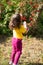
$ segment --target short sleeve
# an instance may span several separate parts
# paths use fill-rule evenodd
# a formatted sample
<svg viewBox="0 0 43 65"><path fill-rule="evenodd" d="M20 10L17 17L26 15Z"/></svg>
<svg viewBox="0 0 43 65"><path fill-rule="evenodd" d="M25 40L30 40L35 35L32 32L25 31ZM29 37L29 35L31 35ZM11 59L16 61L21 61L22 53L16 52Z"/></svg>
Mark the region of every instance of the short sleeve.
<svg viewBox="0 0 43 65"><path fill-rule="evenodd" d="M26 28L24 28L23 24L21 27L21 32L24 33L26 32Z"/></svg>

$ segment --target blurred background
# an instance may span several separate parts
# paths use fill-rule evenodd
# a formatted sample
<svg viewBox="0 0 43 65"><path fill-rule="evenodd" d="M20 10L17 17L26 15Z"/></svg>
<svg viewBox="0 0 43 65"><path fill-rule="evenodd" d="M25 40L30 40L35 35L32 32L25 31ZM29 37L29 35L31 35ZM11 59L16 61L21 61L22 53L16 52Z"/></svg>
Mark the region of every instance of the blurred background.
<svg viewBox="0 0 43 65"><path fill-rule="evenodd" d="M26 18L26 22L28 23L30 29L28 35L36 36L43 37L43 0L0 0L0 35L4 35L2 34L8 35L8 36L12 34L12 33L9 28L9 23L11 15L16 12L22 13L25 18ZM41 6L41 4L42 4L42 5Z"/></svg>
<svg viewBox="0 0 43 65"><path fill-rule="evenodd" d="M20 65L43 65L43 0L0 0L0 65L8 65L8 63L10 59L11 50L12 46L11 46L12 32L9 28L9 24L11 15L17 13L19 13L23 15L22 17L22 21L26 21L27 23L27 27L28 25L29 30L27 34L23 39L23 53L20 59L19 64Z"/></svg>

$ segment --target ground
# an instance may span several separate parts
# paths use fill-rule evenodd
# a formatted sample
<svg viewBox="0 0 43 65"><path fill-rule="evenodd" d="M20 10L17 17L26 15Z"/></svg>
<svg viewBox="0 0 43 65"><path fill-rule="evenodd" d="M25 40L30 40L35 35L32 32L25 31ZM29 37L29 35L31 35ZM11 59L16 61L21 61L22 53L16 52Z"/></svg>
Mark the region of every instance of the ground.
<svg viewBox="0 0 43 65"><path fill-rule="evenodd" d="M22 44L23 48L22 54L19 60L19 65L43 65L43 40L38 38L33 37L29 38L31 37L27 38L24 37L23 40L23 46ZM12 49L11 42L12 37L6 37L2 36L4 37L0 37L0 65L10 65L8 63L10 59L11 49Z"/></svg>

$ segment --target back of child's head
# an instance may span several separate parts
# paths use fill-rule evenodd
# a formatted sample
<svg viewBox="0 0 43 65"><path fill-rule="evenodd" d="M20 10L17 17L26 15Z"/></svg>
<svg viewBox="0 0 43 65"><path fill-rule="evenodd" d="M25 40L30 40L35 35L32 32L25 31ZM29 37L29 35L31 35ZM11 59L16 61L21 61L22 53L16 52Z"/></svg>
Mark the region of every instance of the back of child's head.
<svg viewBox="0 0 43 65"><path fill-rule="evenodd" d="M9 25L10 29L16 28L20 28L21 22L21 18L20 14L13 14L11 17L11 19Z"/></svg>

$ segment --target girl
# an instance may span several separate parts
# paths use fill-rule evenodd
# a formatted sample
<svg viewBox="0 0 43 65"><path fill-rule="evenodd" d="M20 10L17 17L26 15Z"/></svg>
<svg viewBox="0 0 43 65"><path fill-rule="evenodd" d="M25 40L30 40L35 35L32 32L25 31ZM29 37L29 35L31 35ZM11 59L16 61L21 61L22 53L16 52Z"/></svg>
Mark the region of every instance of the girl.
<svg viewBox="0 0 43 65"><path fill-rule="evenodd" d="M24 29L24 27L21 23L21 18L20 14L13 14L11 18L11 20L9 24L10 29L13 30L12 45L12 51L11 56L11 60L9 64L17 65L20 57L22 53L22 43L23 33L27 32L26 31L26 26Z"/></svg>

